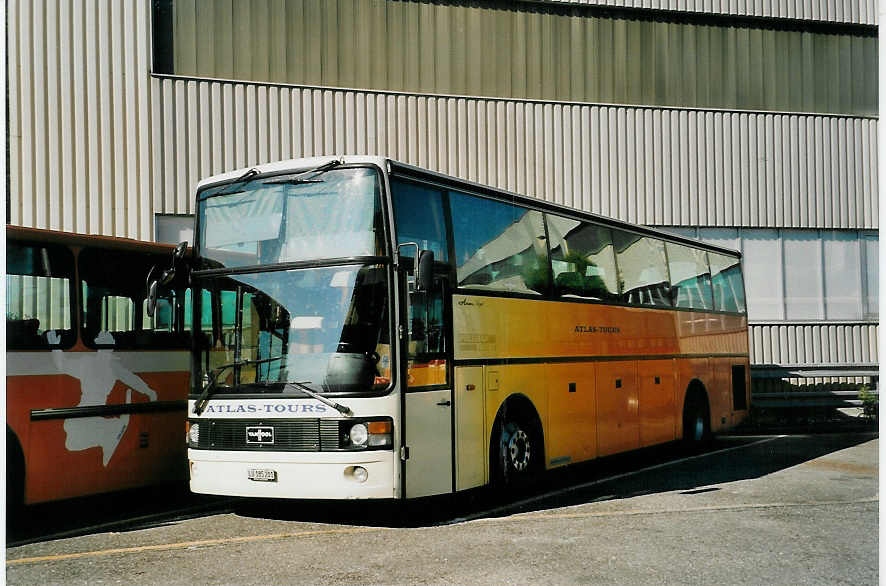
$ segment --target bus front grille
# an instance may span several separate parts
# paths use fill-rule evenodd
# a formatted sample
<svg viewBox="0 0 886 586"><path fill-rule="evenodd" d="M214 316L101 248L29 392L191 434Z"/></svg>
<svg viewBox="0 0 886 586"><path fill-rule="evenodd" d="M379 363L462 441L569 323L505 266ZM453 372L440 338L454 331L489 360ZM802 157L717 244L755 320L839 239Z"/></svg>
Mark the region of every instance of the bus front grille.
<svg viewBox="0 0 886 586"><path fill-rule="evenodd" d="M199 422L199 441L195 444L191 444L190 448L224 450L291 451L324 451L341 449L341 444L338 421L312 418L288 420L203 420Z"/></svg>

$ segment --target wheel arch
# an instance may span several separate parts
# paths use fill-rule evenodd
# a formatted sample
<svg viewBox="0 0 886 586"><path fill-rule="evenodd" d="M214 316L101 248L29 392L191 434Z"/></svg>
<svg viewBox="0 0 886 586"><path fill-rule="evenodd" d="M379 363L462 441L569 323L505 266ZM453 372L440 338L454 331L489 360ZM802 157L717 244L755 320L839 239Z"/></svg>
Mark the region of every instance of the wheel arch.
<svg viewBox="0 0 886 586"><path fill-rule="evenodd" d="M688 382L683 398L681 413L681 424L680 428L681 436L685 440L685 432L687 424L687 418L690 412L689 409L697 404L703 408L707 420L708 434L710 434L711 424L711 419L710 398L706 387L702 381L698 378L694 378Z"/></svg>
<svg viewBox="0 0 886 586"><path fill-rule="evenodd" d="M542 457L540 462L541 469L545 469L546 455L546 444L544 434L544 428L537 408L528 396L519 392L511 394L501 403L491 426L488 437L489 443L488 447L490 470L492 466L492 462L494 455L493 451L495 447L494 443L497 429L505 418L515 417L520 418L531 426L541 444Z"/></svg>
<svg viewBox="0 0 886 586"><path fill-rule="evenodd" d="M6 447L7 469L7 502L10 498L22 500L18 503L12 503L20 505L24 504L26 471L24 453L19 437L7 423L6 428Z"/></svg>
<svg viewBox="0 0 886 586"><path fill-rule="evenodd" d="M707 389L703 382L697 378L692 378L689 382L684 393L683 398L682 410L685 410L687 404L693 399L698 399L703 400L709 411L710 406L710 402Z"/></svg>

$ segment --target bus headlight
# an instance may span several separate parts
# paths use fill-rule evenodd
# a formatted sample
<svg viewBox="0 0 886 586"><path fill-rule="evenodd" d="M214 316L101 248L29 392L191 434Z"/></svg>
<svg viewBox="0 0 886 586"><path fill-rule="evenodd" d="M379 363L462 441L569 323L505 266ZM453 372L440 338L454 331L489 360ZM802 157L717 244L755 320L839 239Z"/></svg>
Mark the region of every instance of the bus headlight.
<svg viewBox="0 0 886 586"><path fill-rule="evenodd" d="M189 445L196 447L199 443L199 434L200 432L198 423L189 423L189 429L188 427L187 437Z"/></svg>
<svg viewBox="0 0 886 586"><path fill-rule="evenodd" d="M393 428L392 421L388 418L376 420L342 421L341 426L343 442L341 446L346 449L378 449L391 448L393 444Z"/></svg>
<svg viewBox="0 0 886 586"><path fill-rule="evenodd" d="M363 446L367 444L369 434L366 425L362 423L358 423L351 427L349 433L351 444L355 446Z"/></svg>

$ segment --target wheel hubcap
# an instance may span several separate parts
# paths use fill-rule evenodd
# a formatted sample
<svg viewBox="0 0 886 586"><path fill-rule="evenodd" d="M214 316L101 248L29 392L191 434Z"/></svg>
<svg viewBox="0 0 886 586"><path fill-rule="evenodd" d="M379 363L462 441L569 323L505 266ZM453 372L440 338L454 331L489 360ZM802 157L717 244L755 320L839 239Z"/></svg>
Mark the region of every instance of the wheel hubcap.
<svg viewBox="0 0 886 586"><path fill-rule="evenodd" d="M704 434L704 419L699 415L696 419L694 429L694 439L698 441L702 439Z"/></svg>
<svg viewBox="0 0 886 586"><path fill-rule="evenodd" d="M529 438L527 434L521 429L517 429L510 437L508 443L508 451L511 464L516 471L523 471L527 469L530 463L531 453Z"/></svg>

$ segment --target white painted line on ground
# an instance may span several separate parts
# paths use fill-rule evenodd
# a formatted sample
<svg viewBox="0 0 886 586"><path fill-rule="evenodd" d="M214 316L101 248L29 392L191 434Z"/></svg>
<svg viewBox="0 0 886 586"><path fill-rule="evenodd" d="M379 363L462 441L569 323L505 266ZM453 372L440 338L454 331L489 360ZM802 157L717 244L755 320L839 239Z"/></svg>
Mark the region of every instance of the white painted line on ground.
<svg viewBox="0 0 886 586"><path fill-rule="evenodd" d="M547 513L541 512L525 513L513 515L514 519L542 520L547 519L573 519L607 517L653 515L732 511L777 508L817 507L856 505L878 503L880 497L872 497L865 499L858 499L849 501L789 502L755 503L748 503L732 505L713 505L709 506L665 509L606 511L591 511L567 513ZM494 518L484 520L490 522L501 521L503 518Z"/></svg>
<svg viewBox="0 0 886 586"><path fill-rule="evenodd" d="M12 559L7 559L6 566L43 562L59 561L116 554L139 553L153 551L164 551L176 549L192 549L209 546L238 543L248 543L278 539L325 535L348 534L384 531L391 529L372 527L368 528L354 527L336 529L242 536L181 542L110 549Z"/></svg>

